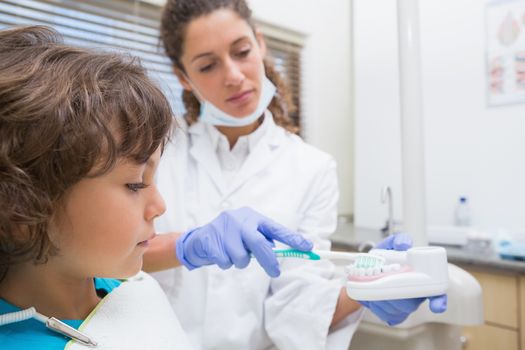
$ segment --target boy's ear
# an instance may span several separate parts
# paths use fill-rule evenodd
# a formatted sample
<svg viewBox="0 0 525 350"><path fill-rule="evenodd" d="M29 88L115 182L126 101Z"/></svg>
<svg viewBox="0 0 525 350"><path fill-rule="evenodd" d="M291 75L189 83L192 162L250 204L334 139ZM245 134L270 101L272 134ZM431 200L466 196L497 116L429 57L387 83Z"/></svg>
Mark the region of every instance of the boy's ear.
<svg viewBox="0 0 525 350"><path fill-rule="evenodd" d="M258 29L256 29L255 34L256 39L259 46L260 51L263 58L266 57L267 49L265 41L264 36Z"/></svg>
<svg viewBox="0 0 525 350"><path fill-rule="evenodd" d="M190 83L188 81L184 73L178 67L174 66L172 68L174 73L177 77L183 88L188 91L192 91L192 87Z"/></svg>

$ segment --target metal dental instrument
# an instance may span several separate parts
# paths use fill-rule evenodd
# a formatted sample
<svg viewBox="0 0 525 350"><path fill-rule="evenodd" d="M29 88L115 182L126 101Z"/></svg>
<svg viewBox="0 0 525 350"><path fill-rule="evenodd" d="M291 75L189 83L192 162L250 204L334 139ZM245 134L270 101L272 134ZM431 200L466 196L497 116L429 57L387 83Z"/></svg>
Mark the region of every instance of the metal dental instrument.
<svg viewBox="0 0 525 350"><path fill-rule="evenodd" d="M27 309L3 315L0 315L0 326L18 322L33 318L45 324L47 328L64 335L82 344L92 348L97 347L97 343L84 334L61 321L53 317L48 317L38 313L34 307L32 307Z"/></svg>

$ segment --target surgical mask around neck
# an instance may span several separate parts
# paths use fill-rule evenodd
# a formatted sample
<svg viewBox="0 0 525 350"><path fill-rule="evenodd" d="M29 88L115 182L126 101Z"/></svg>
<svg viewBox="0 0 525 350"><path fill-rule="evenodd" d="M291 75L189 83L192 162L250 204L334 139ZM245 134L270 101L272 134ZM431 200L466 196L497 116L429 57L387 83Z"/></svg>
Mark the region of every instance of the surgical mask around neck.
<svg viewBox="0 0 525 350"><path fill-rule="evenodd" d="M270 104L277 90L274 84L268 79L263 72L261 95L256 109L249 115L241 117L234 117L221 110L211 103L203 98L198 90L192 83L192 86L199 98L201 106L200 119L202 122L217 126L241 127L249 125L255 122L260 117L261 117ZM189 83L190 80L186 77Z"/></svg>

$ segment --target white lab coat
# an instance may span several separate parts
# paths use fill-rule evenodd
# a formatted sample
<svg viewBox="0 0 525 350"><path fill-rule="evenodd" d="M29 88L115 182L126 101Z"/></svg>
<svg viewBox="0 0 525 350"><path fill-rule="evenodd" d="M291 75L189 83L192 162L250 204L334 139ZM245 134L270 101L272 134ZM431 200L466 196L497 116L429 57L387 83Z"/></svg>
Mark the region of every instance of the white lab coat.
<svg viewBox="0 0 525 350"><path fill-rule="evenodd" d="M197 123L184 130L184 125L174 137L173 144L168 146L162 158L157 174L157 183L167 205L167 211L157 222L158 232L171 231L182 231L208 223L223 210L249 206L278 222L300 232L314 241L317 247L327 249L330 245L327 237L335 230L338 193L335 161L330 156L305 143L297 136L287 132L273 122L272 115L268 111L265 118L270 118L270 125L228 186L224 180L216 153L203 123ZM346 349L361 317L360 310L351 315L326 337L342 283L340 279L334 277L334 266L328 261L316 262L283 258L281 262L281 277L270 279L254 260L246 269L231 268L225 271L213 266L189 271L185 268L178 268L154 274L167 294L182 325L196 349L221 349L225 350L248 349Z"/></svg>

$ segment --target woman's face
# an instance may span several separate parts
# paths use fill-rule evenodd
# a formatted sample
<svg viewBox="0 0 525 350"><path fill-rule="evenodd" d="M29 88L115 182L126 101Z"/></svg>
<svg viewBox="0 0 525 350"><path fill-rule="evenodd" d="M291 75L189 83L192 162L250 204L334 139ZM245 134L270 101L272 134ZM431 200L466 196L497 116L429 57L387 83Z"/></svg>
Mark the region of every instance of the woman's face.
<svg viewBox="0 0 525 350"><path fill-rule="evenodd" d="M142 268L142 258L150 239L155 236L153 220L165 211L165 204L158 192L153 178L160 158L160 147L149 159L146 164L138 164L128 160L122 160L109 172L101 176L83 179L72 187L67 193L53 223L53 240L60 250L59 254L52 259L59 264L64 272L73 276L126 278L135 274Z"/></svg>
<svg viewBox="0 0 525 350"><path fill-rule="evenodd" d="M261 34L256 36L248 23L233 11L228 9L219 9L208 15L199 17L191 21L188 26L185 37L181 62L185 69L186 76L176 71L183 86L187 90L193 91L199 98L203 98L225 112L235 117L244 117L256 110L261 93L262 77L264 72L263 59L266 50Z"/></svg>

